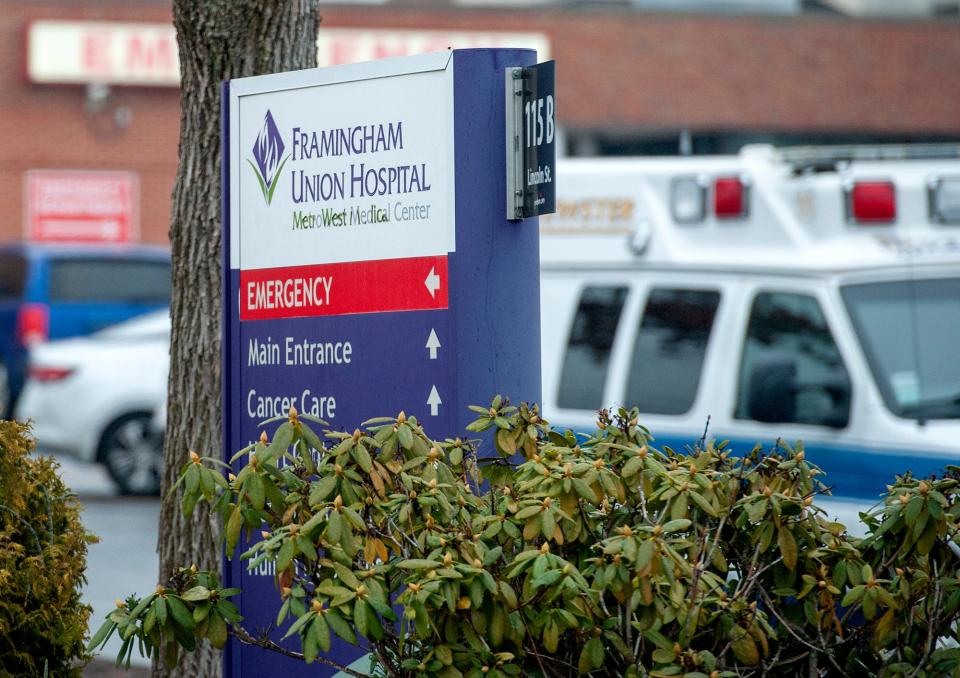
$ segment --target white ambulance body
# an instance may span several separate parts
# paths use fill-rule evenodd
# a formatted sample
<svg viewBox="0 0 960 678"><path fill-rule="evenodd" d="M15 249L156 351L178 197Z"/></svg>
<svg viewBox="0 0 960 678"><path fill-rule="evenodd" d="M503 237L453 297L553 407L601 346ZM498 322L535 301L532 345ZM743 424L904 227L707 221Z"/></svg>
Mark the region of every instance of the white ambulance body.
<svg viewBox="0 0 960 678"><path fill-rule="evenodd" d="M705 436L730 441L735 451L746 453L758 442L769 448L779 439L803 442L808 458L823 468L836 496L874 501L897 473L928 474L960 462L960 162L956 147L789 149L753 146L731 158L573 159L559 161L557 214L541 218L543 401L545 417L556 426L590 430L601 406L637 405L658 443L681 449Z"/></svg>

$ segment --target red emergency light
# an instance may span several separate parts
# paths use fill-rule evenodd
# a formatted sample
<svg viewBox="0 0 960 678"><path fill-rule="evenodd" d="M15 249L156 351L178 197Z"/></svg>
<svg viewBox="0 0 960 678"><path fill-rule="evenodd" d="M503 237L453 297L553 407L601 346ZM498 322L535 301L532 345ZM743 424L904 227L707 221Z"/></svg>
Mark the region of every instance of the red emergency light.
<svg viewBox="0 0 960 678"><path fill-rule="evenodd" d="M714 180L713 200L715 216L720 219L733 219L742 218L747 215L747 188L743 180L738 177L720 177Z"/></svg>
<svg viewBox="0 0 960 678"><path fill-rule="evenodd" d="M883 224L892 223L896 218L896 200L894 183L887 181L857 181L849 187L847 195L848 220L858 223L867 224Z"/></svg>

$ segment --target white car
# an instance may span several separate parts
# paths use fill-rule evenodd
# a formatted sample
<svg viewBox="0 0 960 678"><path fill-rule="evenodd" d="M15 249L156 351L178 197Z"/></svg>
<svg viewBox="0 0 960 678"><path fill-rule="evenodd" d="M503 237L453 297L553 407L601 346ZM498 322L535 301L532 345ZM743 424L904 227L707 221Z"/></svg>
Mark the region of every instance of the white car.
<svg viewBox="0 0 960 678"><path fill-rule="evenodd" d="M116 325L90 336L38 344L31 349L27 381L16 409L17 420L32 420L39 448L44 452L68 454L82 461L103 463L123 494L155 494L159 492L163 466L163 435L153 422L155 414L165 404L169 363L170 318L168 308Z"/></svg>

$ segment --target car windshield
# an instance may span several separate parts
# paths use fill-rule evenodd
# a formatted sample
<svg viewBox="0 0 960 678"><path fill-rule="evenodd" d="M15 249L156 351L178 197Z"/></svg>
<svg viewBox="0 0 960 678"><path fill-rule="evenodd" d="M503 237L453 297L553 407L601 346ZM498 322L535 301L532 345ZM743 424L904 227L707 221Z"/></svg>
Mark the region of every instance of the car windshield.
<svg viewBox="0 0 960 678"><path fill-rule="evenodd" d="M847 285L841 288L841 293L886 405L897 416L921 420L960 418L960 362L955 358L960 344L960 278L943 278Z"/></svg>

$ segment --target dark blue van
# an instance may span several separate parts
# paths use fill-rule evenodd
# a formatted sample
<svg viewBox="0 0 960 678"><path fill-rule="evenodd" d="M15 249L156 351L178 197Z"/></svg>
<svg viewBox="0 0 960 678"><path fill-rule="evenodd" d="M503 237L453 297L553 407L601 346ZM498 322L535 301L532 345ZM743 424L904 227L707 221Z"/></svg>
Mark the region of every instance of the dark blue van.
<svg viewBox="0 0 960 678"><path fill-rule="evenodd" d="M105 245L34 243L11 243L0 245L0 418L9 417L24 382L29 346L35 342L90 334L105 327L149 311L170 305L171 271L169 250L163 247L135 245Z"/></svg>

